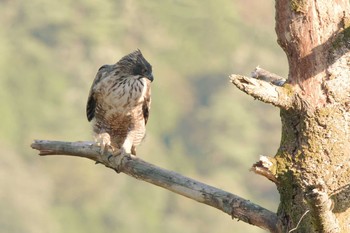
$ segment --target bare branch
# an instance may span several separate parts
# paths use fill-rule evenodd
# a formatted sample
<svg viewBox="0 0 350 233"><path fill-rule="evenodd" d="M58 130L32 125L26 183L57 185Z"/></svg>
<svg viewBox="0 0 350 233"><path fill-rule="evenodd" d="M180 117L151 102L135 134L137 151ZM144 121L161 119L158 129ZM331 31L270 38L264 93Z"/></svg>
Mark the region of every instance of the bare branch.
<svg viewBox="0 0 350 233"><path fill-rule="evenodd" d="M258 66L258 67L255 68L251 75L251 77L269 82L273 84L278 86L282 86L286 81L286 79L282 78L282 77L263 69Z"/></svg>
<svg viewBox="0 0 350 233"><path fill-rule="evenodd" d="M231 82L238 88L249 95L257 99L266 103L270 103L276 106L284 109L288 109L292 107L293 99L293 94L284 86L277 86L271 83L266 81L240 75L232 74L230 77Z"/></svg>
<svg viewBox="0 0 350 233"><path fill-rule="evenodd" d="M305 194L306 199L314 212L315 212L316 220L321 232L337 233L341 231L339 224L336 217L332 211L333 207L333 202L330 198L326 191L326 188L324 184L319 184L313 187L311 186L309 191Z"/></svg>
<svg viewBox="0 0 350 233"><path fill-rule="evenodd" d="M238 88L242 91L253 97L266 103L270 103L276 106L284 109L288 109L293 106L294 94L292 87L288 84L285 84L285 79L275 74L265 70L257 66L252 73L252 77L242 76L243 75L232 74L230 77L231 82Z"/></svg>
<svg viewBox="0 0 350 233"><path fill-rule="evenodd" d="M276 168L275 159L270 157L264 156L260 156L260 160L254 164L250 170L257 174L261 175L265 177L270 180L276 184L278 184L278 182L276 176Z"/></svg>
<svg viewBox="0 0 350 233"><path fill-rule="evenodd" d="M299 226L301 222L306 215L308 213L309 213L310 210L306 210L302 216L300 218L296 226L297 227L295 227L288 231L288 233L290 233L298 229Z"/></svg>
<svg viewBox="0 0 350 233"><path fill-rule="evenodd" d="M126 174L133 177L156 185L194 200L216 208L228 214L237 219L256 226L274 233L281 233L281 225L276 214L270 211L236 195L230 193L181 175L175 172L163 169L152 164L146 162L134 156L129 155L119 156L114 156L108 152L103 155L100 154L100 148L91 142L65 142L55 141L37 140L30 146L34 149L39 150L39 155L68 155L87 158L103 164L108 167Z"/></svg>

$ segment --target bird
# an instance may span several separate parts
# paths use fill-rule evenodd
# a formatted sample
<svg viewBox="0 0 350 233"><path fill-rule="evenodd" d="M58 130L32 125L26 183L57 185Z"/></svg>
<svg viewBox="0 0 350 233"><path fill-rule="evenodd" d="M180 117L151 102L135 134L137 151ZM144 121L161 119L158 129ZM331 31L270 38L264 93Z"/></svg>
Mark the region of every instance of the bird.
<svg viewBox="0 0 350 233"><path fill-rule="evenodd" d="M154 79L151 65L144 57L140 50L138 49L125 56L113 65L104 65L100 67L91 86L86 107L86 113L88 121L92 123L96 143L101 147L101 151L111 148L113 151L117 150L121 153L136 155L136 148L141 142L145 136L147 123L149 118L151 102L151 84Z"/></svg>

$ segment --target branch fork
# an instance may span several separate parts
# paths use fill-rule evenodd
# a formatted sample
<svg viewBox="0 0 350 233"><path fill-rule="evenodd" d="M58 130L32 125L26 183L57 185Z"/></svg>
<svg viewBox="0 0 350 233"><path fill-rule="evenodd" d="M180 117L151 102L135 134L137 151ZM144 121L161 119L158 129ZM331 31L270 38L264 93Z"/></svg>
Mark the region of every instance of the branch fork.
<svg viewBox="0 0 350 233"><path fill-rule="evenodd" d="M293 94L288 87L290 87L290 84L285 84L286 80L283 78L273 73L271 73L257 66L252 73L252 77L250 77L234 74L230 75L230 80L237 88L251 96L263 102L272 104L276 106L284 109L288 109L292 107L293 99L294 99Z"/></svg>

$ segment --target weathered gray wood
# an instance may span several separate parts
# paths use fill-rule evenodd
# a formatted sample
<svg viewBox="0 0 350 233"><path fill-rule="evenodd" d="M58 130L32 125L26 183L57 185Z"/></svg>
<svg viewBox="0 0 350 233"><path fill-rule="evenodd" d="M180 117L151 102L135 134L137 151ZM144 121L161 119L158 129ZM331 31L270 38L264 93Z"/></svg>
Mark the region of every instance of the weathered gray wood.
<svg viewBox="0 0 350 233"><path fill-rule="evenodd" d="M276 106L285 109L289 109L292 105L294 100L294 96L290 95L289 85L279 86L264 80L257 79L253 77L249 77L235 74L230 75L230 80L237 88L251 96L257 99L266 103L270 103Z"/></svg>
<svg viewBox="0 0 350 233"><path fill-rule="evenodd" d="M258 65L251 74L251 77L257 79L266 81L278 86L282 86L286 81L286 79L278 75L261 68Z"/></svg>
<svg viewBox="0 0 350 233"><path fill-rule="evenodd" d="M214 187L184 176L178 173L161 168L142 160L137 157L129 155L119 156L114 156L108 152L103 155L100 152L100 148L91 142L65 142L41 140L37 140L30 146L34 149L39 150L39 155L68 155L81 157L91 159L117 171L122 172L137 179L162 187L171 191L189 198L201 203L214 207L228 214L237 219L256 226L274 233L280 233L280 225L276 214L264 208L238 196Z"/></svg>

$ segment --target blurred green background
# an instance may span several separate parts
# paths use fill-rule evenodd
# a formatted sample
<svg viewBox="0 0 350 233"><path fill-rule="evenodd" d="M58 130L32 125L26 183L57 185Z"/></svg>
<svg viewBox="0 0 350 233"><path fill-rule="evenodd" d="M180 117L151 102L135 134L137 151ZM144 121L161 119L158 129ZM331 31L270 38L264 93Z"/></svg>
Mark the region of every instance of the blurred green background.
<svg viewBox="0 0 350 233"><path fill-rule="evenodd" d="M255 100L236 89L229 81L228 76L232 73L248 75L258 65L285 77L287 73L287 62L281 49L277 46L274 28L274 2L226 0L211 1L167 0L162 1L142 0L107 1L79 0L48 1L42 0L0 0L0 103L1 109L0 132L0 233L74 233L145 232L154 233L251 232L255 233L264 231L244 223L233 220L227 215L213 208L200 204L157 187L115 172L91 161L69 157L40 157L29 147L33 139L72 140L92 140L91 128L85 117L85 106L90 86L100 65L114 63L127 53L139 48L153 66L155 80L152 85L152 106L147 136L137 153L145 160L249 199L273 211L277 209L279 198L273 183L248 171L250 167L261 155L274 155L278 147L280 136L280 123L278 109Z"/></svg>

